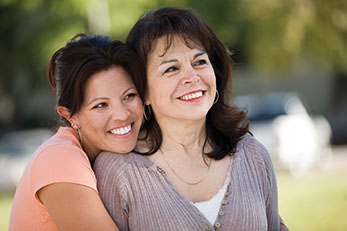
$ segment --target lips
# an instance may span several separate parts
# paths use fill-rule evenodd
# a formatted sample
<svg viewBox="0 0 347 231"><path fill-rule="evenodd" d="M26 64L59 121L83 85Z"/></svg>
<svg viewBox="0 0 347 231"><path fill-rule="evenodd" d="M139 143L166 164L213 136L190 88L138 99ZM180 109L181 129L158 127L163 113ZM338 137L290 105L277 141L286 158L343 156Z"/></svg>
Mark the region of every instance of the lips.
<svg viewBox="0 0 347 231"><path fill-rule="evenodd" d="M205 92L206 91L200 90L192 92L191 92L180 97L179 98L179 99L184 100L192 100L202 97Z"/></svg>
<svg viewBox="0 0 347 231"><path fill-rule="evenodd" d="M116 135L124 135L130 132L132 128L132 124L129 124L129 125L122 127L110 130L109 132Z"/></svg>

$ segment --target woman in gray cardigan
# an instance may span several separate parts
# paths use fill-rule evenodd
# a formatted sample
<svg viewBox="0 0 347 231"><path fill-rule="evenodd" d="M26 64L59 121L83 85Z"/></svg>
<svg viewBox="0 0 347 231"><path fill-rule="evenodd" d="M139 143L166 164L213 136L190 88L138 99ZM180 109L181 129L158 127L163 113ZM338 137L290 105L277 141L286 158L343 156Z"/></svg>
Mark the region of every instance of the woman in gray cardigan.
<svg viewBox="0 0 347 231"><path fill-rule="evenodd" d="M190 10L165 7L148 13L134 25L128 36L126 43L138 53L147 71L147 79L142 82L147 88L145 103L145 121L137 148L137 152L124 155L117 155L109 152L102 153L96 161L94 168L98 181L100 195L108 211L120 230L238 230L285 230L278 212L277 183L271 159L264 147L254 138L247 134L249 123L244 112L233 106L229 106L229 92L231 85L231 60L228 50L204 21Z"/></svg>

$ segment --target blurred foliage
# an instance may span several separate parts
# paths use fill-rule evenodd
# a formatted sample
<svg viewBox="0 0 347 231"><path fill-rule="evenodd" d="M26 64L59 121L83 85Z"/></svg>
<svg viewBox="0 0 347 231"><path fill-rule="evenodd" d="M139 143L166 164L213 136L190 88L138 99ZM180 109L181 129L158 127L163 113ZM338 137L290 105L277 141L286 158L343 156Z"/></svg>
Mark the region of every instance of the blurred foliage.
<svg viewBox="0 0 347 231"><path fill-rule="evenodd" d="M54 94L46 91L49 87L45 78L45 72L51 54L69 38L77 32L81 32L86 31L87 23L85 20L84 1L50 0L51 1L37 0L33 1L19 0L9 0L0 2L0 20L2 25L0 31L0 57L1 61L0 86L0 108L2 112L0 120L7 127L17 127L34 126L38 123L46 123L40 125L47 125L47 114L52 108L44 107L45 104L54 102ZM38 92L48 96L43 98Z"/></svg>
<svg viewBox="0 0 347 231"><path fill-rule="evenodd" d="M340 0L223 0L207 1L209 0L190 0L190 6L197 11L208 21L225 43L232 47L241 48L249 63L261 69L265 69L270 70L287 68L297 64L304 59L308 59L319 64L332 69L337 69L347 72L347 1Z"/></svg>
<svg viewBox="0 0 347 231"><path fill-rule="evenodd" d="M0 84L0 126L7 129L12 128L48 125L47 114L53 114L54 94L49 88L46 79L45 71L51 55L76 33L81 32L106 34L116 39L124 40L131 27L146 10L153 9L166 5L191 8L197 12L205 19L228 46L243 51L236 54L242 61L263 70L281 70L295 66L305 59L330 69L339 74L340 78L345 78L347 71L347 1L341 0L216 0L134 0L130 1L122 0L18 0L1 0L0 5L0 57L1 61Z"/></svg>

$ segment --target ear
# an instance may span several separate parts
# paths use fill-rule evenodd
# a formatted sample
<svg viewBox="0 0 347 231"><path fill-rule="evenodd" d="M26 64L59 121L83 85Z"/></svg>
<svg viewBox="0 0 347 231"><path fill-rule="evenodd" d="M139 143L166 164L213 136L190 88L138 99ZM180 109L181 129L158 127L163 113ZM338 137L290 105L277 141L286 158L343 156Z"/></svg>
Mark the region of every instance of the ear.
<svg viewBox="0 0 347 231"><path fill-rule="evenodd" d="M151 103L149 95L150 95L148 91L147 91L144 96L143 104L148 106L152 104Z"/></svg>
<svg viewBox="0 0 347 231"><path fill-rule="evenodd" d="M71 114L70 110L63 106L58 106L57 109L57 113L63 117L72 124L73 122L72 117L71 119Z"/></svg>
<svg viewBox="0 0 347 231"><path fill-rule="evenodd" d="M147 106L151 104L151 103L148 96L146 96L144 101L144 105L148 105Z"/></svg>

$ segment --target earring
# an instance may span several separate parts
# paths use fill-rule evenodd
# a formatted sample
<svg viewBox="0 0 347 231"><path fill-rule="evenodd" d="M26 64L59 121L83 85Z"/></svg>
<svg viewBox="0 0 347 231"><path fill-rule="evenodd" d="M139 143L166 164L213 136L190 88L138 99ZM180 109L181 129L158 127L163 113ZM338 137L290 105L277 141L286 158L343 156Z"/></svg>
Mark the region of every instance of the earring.
<svg viewBox="0 0 347 231"><path fill-rule="evenodd" d="M216 104L218 102L219 98L219 93L217 89L216 90L216 97L213 104Z"/></svg>
<svg viewBox="0 0 347 231"><path fill-rule="evenodd" d="M143 112L145 120L149 121L151 118L151 112L150 105L144 105L144 114ZM146 112L146 108L148 108L148 117L146 113Z"/></svg>
<svg viewBox="0 0 347 231"><path fill-rule="evenodd" d="M81 136L79 127L76 128L77 131L79 140L82 146L82 136Z"/></svg>
<svg viewBox="0 0 347 231"><path fill-rule="evenodd" d="M82 144L82 138L80 132L80 128L77 126L79 125L77 125L72 122L71 123L71 127L75 130L77 131L78 138L81 144Z"/></svg>

